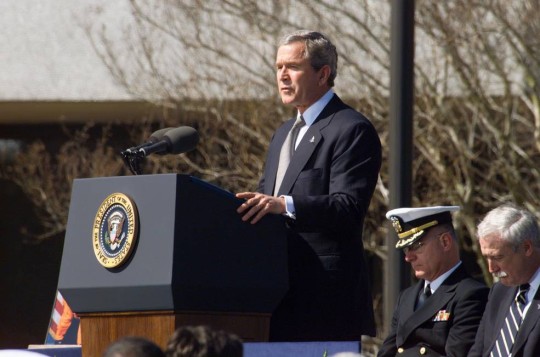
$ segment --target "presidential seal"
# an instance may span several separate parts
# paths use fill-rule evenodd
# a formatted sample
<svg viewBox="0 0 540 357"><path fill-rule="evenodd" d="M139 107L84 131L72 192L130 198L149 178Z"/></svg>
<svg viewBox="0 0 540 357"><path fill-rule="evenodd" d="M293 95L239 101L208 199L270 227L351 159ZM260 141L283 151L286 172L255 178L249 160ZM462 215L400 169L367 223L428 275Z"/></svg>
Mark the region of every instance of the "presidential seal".
<svg viewBox="0 0 540 357"><path fill-rule="evenodd" d="M138 232L138 215L136 207L133 201L127 195L120 193L113 193L106 198L99 207L94 220L92 237L95 256L101 265L107 268L115 268L120 266L128 260L134 249Z"/></svg>

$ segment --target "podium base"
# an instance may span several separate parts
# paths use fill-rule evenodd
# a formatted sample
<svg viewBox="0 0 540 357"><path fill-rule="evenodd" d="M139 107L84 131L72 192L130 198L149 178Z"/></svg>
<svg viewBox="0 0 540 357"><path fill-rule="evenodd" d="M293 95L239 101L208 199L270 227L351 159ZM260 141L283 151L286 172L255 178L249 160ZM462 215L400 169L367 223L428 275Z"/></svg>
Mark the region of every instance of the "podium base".
<svg viewBox="0 0 540 357"><path fill-rule="evenodd" d="M155 312L142 311L137 312L91 313L80 313L82 354L83 357L90 357L101 356L109 344L124 336L138 336L148 338L163 348L175 330L179 327L185 325L207 325L217 330L223 330L237 334L246 342L268 342L270 319L271 314L255 313L196 312L153 311Z"/></svg>

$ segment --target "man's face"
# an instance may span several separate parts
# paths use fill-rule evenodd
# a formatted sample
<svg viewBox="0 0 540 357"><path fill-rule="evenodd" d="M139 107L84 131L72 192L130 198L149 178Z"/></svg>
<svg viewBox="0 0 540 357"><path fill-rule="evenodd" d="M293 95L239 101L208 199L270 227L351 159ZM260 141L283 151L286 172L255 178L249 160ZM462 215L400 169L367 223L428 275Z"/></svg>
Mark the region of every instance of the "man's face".
<svg viewBox="0 0 540 357"><path fill-rule="evenodd" d="M527 268L528 260L527 258L532 251L532 247L528 241L518 246L517 250L509 243L504 241L496 233L485 237L481 237L479 241L482 254L488 262L488 267L489 271L494 277L499 278L501 283L508 286L516 286L527 282L529 278L529 269Z"/></svg>
<svg viewBox="0 0 540 357"><path fill-rule="evenodd" d="M294 42L278 48L276 60L276 70L278 89L283 103L291 105L295 107L302 112L319 99L328 89L324 75L328 67L326 66L317 71L312 67L308 59L304 57L304 52L305 46L303 42Z"/></svg>
<svg viewBox="0 0 540 357"><path fill-rule="evenodd" d="M403 249L406 261L411 264L411 268L414 270L415 276L419 279L423 279L428 281L432 281L447 271L447 263L444 261L445 257L445 247L441 241L441 237L445 232L440 230L432 229L425 234L422 238L410 246Z"/></svg>

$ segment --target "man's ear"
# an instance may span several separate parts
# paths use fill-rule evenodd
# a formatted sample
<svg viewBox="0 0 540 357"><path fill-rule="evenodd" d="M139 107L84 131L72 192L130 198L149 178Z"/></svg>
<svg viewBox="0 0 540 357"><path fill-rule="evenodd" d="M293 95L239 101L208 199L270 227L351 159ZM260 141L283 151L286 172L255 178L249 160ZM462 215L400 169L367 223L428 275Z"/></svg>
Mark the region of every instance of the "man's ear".
<svg viewBox="0 0 540 357"><path fill-rule="evenodd" d="M454 243L452 237L452 235L448 232L446 232L442 234L439 239L444 249L447 250L451 248Z"/></svg>
<svg viewBox="0 0 540 357"><path fill-rule="evenodd" d="M328 65L324 65L319 71L319 78L318 83L321 87L321 85L325 85L327 82L331 72L330 66Z"/></svg>
<svg viewBox="0 0 540 357"><path fill-rule="evenodd" d="M533 247L532 241L528 239L527 239L523 242L524 252L526 256L531 256L534 250Z"/></svg>

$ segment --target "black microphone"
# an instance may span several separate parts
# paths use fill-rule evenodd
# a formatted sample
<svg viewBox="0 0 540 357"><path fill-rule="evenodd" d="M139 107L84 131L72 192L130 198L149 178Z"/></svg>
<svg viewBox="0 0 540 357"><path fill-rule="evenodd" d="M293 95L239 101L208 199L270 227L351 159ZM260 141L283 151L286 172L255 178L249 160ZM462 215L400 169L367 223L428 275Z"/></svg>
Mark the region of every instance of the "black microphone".
<svg viewBox="0 0 540 357"><path fill-rule="evenodd" d="M156 131L152 133L146 142L137 146L126 149L125 152L128 154L135 153L141 149L145 147L149 146L160 141L166 133L170 130L175 129L171 127L166 127L168 128L163 128Z"/></svg>
<svg viewBox="0 0 540 357"><path fill-rule="evenodd" d="M186 126L171 129L164 134L161 140L150 145L143 147L138 150L139 155L143 157L149 156L149 155L154 153L163 154L177 154L186 152L194 149L199 141L199 134L194 128Z"/></svg>

